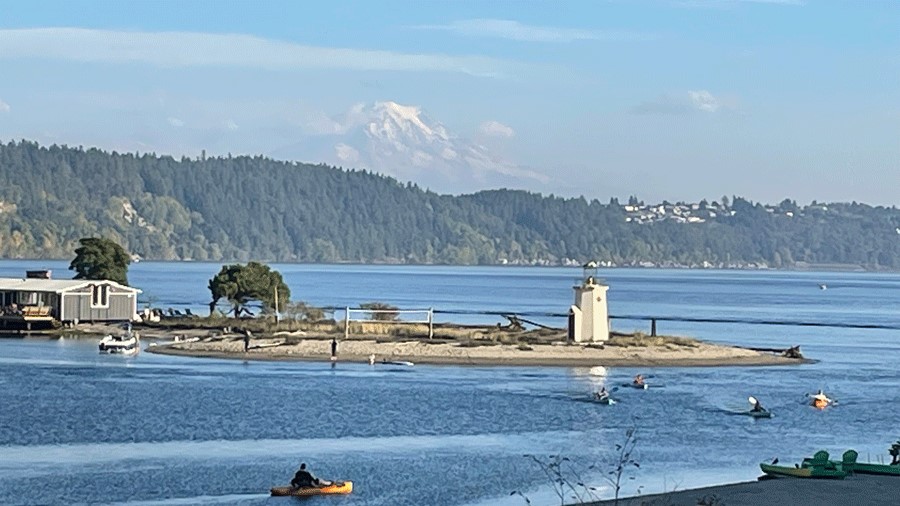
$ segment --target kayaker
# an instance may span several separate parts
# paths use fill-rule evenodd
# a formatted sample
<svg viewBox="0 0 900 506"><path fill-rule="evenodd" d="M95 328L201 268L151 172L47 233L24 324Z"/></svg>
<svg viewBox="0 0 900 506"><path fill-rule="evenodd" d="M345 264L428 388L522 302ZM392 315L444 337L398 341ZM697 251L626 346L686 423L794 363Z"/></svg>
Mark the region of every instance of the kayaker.
<svg viewBox="0 0 900 506"><path fill-rule="evenodd" d="M600 391L595 393L595 396L598 401L605 401L609 399L609 394L605 387L602 387Z"/></svg>
<svg viewBox="0 0 900 506"><path fill-rule="evenodd" d="M833 402L827 397L821 389L820 389L817 394L813 396L813 399L811 405L819 409L823 409Z"/></svg>
<svg viewBox="0 0 900 506"><path fill-rule="evenodd" d="M636 386L643 386L645 385L644 378L642 374L637 374L634 378L632 383Z"/></svg>
<svg viewBox="0 0 900 506"><path fill-rule="evenodd" d="M751 412L764 412L766 411L759 401L759 400L755 398L756 397L752 398L752 405Z"/></svg>
<svg viewBox="0 0 900 506"><path fill-rule="evenodd" d="M299 470L295 474L291 482L291 486L295 488L314 487L322 487L331 485L333 482L320 480L314 476L311 472L307 470L305 463L301 463Z"/></svg>

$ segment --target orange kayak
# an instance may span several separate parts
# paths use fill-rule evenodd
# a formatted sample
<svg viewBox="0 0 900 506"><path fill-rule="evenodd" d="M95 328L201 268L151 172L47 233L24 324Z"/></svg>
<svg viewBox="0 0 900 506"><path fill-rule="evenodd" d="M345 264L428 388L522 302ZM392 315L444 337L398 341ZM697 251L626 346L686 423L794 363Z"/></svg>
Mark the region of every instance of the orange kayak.
<svg viewBox="0 0 900 506"><path fill-rule="evenodd" d="M307 487L295 488L290 486L276 487L271 488L271 496L293 496L300 497L320 495L351 494L353 487L352 481L336 481L331 485L320 487Z"/></svg>

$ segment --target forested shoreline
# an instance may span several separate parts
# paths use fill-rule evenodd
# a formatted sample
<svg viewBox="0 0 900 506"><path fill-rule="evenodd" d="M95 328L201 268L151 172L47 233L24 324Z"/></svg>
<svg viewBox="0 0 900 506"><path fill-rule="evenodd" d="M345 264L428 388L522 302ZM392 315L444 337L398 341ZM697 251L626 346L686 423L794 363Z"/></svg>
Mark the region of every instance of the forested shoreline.
<svg viewBox="0 0 900 506"><path fill-rule="evenodd" d="M101 236L114 240L142 259L172 260L387 263L481 265L510 264L543 265L578 264L592 259L616 266L754 267L791 268L826 264L880 270L900 270L900 209L874 206L858 203L812 203L802 206L791 200L765 205L739 197L723 198L714 202L645 204L632 196L626 204L540 194L515 190L490 190L462 196L441 195L370 172L244 156L193 159L145 154L121 153L19 141L0 145L0 258L68 259L82 237Z"/></svg>

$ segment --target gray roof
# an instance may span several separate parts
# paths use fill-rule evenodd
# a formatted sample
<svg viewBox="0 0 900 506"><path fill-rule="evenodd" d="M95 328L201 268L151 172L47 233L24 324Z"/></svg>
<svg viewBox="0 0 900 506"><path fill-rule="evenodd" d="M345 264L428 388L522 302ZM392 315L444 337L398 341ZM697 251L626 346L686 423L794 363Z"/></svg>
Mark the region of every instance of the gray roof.
<svg viewBox="0 0 900 506"><path fill-rule="evenodd" d="M0 278L0 291L21 291L61 293L85 287L92 284L101 283L108 284L124 290L128 290L137 293L141 293L141 290L116 283L108 280L56 279L16 278Z"/></svg>

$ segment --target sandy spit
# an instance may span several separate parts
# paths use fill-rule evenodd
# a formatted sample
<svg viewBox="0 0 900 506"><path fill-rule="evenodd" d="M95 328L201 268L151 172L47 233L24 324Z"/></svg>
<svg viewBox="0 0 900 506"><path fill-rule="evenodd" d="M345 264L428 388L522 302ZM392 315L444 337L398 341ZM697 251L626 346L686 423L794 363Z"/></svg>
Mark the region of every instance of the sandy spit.
<svg viewBox="0 0 900 506"><path fill-rule="evenodd" d="M339 339L337 361L366 363L373 354L376 361L407 361L426 364L545 366L644 366L649 367L783 365L794 365L808 362L745 349L699 342L691 346L684 346L669 344L661 346L606 346L602 349L577 345L532 344L527 351L515 345L461 346L455 342L430 343L426 340L380 340L368 338ZM286 339L253 339L249 351L245 352L242 338L221 338L205 338L197 342L160 344L146 348L150 352L183 356L225 358L245 360L293 360L330 361L330 338Z"/></svg>

